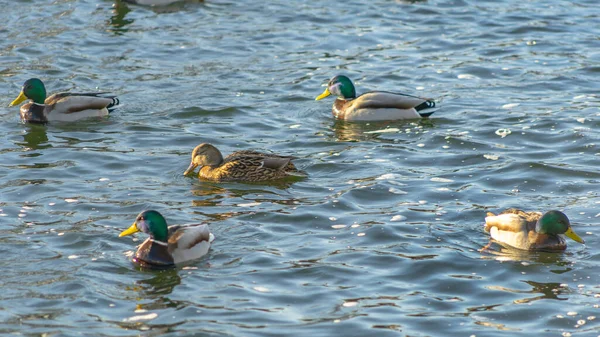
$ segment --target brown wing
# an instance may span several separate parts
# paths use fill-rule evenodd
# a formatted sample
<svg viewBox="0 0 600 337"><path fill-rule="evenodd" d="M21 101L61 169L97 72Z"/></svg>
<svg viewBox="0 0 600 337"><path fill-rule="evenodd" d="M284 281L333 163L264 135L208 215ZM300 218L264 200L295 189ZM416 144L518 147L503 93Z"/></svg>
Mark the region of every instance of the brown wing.
<svg viewBox="0 0 600 337"><path fill-rule="evenodd" d="M184 249L190 249L201 242L205 241L210 243L210 232L206 226L202 225L198 226L190 225L179 226L177 225L175 226L170 226L169 229L169 241L168 239L169 251L171 252L177 248ZM171 234L172 230L174 232ZM173 230L170 228L173 227Z"/></svg>
<svg viewBox="0 0 600 337"><path fill-rule="evenodd" d="M232 160L241 157L251 156L255 156L275 158L289 158L290 160L297 159L297 157L293 156L279 155L270 153L266 153L252 150L241 150L243 151L238 151L234 152L226 157L224 161Z"/></svg>
<svg viewBox="0 0 600 337"><path fill-rule="evenodd" d="M207 179L226 181L228 180L233 181L262 181L282 178L287 175L285 170L281 168L275 169L265 166L265 158L258 156L240 156L228 161L218 167L214 168L206 166L200 170L200 176Z"/></svg>
<svg viewBox="0 0 600 337"><path fill-rule="evenodd" d="M521 232L527 230L527 223L523 218L516 214L510 213L503 213L496 215L489 215L492 213L488 213L488 216L485 219L485 230L489 232L492 227L495 227L499 230L509 232Z"/></svg>
<svg viewBox="0 0 600 337"><path fill-rule="evenodd" d="M262 160L264 165L263 166L263 167L268 168L275 170L282 170L289 164L291 159L290 158L272 157L267 157Z"/></svg>
<svg viewBox="0 0 600 337"><path fill-rule="evenodd" d="M298 157L290 156L285 156L260 152L251 150L245 150L241 151L238 151L231 154L224 159L224 163L221 167L227 163L230 162L242 161L240 162L252 161L257 163L259 167L261 166L260 161L263 161L262 165L268 168L276 170L280 170L282 169L286 172L297 172L298 170L292 162L291 160L295 159Z"/></svg>
<svg viewBox="0 0 600 337"><path fill-rule="evenodd" d="M535 224L542 214L541 212L526 212L522 210L514 208L509 208L499 214L515 214L523 218L529 223L533 222Z"/></svg>
<svg viewBox="0 0 600 337"><path fill-rule="evenodd" d="M253 150L240 150L242 151L237 151L232 153L225 158L225 161L233 159L238 157L249 156L268 156L268 154L266 153L261 152Z"/></svg>

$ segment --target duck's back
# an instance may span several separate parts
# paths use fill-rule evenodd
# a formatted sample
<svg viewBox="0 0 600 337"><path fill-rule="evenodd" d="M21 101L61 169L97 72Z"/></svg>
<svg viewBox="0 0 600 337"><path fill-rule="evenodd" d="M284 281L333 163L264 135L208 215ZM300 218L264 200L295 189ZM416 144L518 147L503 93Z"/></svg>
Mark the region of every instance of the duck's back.
<svg viewBox="0 0 600 337"><path fill-rule="evenodd" d="M287 162L286 166L282 169L287 172L294 172L298 171L298 170L293 163L292 160L298 158L293 156L286 156L268 153L261 152L252 150L242 150L234 152L226 157L223 162L226 162L240 160L245 157L258 157L267 161L267 167L276 168L278 163L282 162L279 160L286 160ZM275 160L272 164L268 163L270 158L272 162L274 158Z"/></svg>
<svg viewBox="0 0 600 337"><path fill-rule="evenodd" d="M423 117L418 111L424 109L435 106L435 102L406 94L381 91L366 92L355 99L347 100L337 98L333 106L333 113L336 118L351 121L371 121L386 120L415 119Z"/></svg>
<svg viewBox="0 0 600 337"><path fill-rule="evenodd" d="M288 172L297 172L298 170L291 161L295 157L287 156L282 156L249 150L235 152L229 155L224 159L222 164L216 167L204 166L200 169L199 176L205 179L220 181L239 181L254 182L278 179L288 176Z"/></svg>
<svg viewBox="0 0 600 337"><path fill-rule="evenodd" d="M208 225L203 224L188 224L184 225L175 225L169 227L169 236L168 249L175 263L179 263L199 258L207 254L210 248L210 243L214 240L214 236L210 233Z"/></svg>

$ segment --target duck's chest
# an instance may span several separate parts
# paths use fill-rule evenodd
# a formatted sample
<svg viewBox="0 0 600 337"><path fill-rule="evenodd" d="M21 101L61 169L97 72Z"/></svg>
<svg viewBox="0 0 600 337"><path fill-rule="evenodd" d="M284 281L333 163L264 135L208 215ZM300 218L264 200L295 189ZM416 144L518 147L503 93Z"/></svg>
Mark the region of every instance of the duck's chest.
<svg viewBox="0 0 600 337"><path fill-rule="evenodd" d="M339 99L339 98L334 101L334 103L332 109L332 113L334 117L335 118L344 120L346 115L346 111L345 111L348 100Z"/></svg>
<svg viewBox="0 0 600 337"><path fill-rule="evenodd" d="M133 262L145 268L161 269L173 267L175 263L173 257L169 251L167 246L157 243L150 239L146 239L139 247L133 259Z"/></svg>
<svg viewBox="0 0 600 337"><path fill-rule="evenodd" d="M203 166L199 171L199 177L204 179L216 181L228 180L232 177L231 176L230 172L229 172L222 167L217 167Z"/></svg>
<svg viewBox="0 0 600 337"><path fill-rule="evenodd" d="M27 103L22 105L20 109L20 116L22 121L33 123L47 123L48 121L45 112L45 105L41 105L33 103Z"/></svg>

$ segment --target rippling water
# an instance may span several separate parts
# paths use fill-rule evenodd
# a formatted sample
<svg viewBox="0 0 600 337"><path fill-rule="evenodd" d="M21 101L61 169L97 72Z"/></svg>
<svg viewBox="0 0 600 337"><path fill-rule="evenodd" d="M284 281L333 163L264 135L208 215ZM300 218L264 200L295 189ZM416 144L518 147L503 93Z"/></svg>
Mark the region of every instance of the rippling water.
<svg viewBox="0 0 600 337"><path fill-rule="evenodd" d="M347 336L511 336L535 333L550 336L600 335L598 268L598 164L600 25L597 1L369 1L329 2L279 1L190 1L154 8L101 0L4 1L0 34L0 94L6 105L16 97L24 79L42 77L49 90L108 91L118 94L124 105L108 118L71 124L30 125L19 123L17 109L0 109L0 223L3 261L0 333L57 336L91 335L114 336L153 335L267 336L284 335ZM175 270L157 272L137 270L128 257L140 241L117 237L141 210L151 208L161 211L171 223L207 221L217 238L208 256ZM289 184L215 184L182 177L194 145L211 141L226 153L250 148L294 155L310 178ZM565 254L521 253L496 246L483 253L476 251L489 241L482 229L484 213L513 206L531 210L564 209L587 245L570 242ZM331 100L313 101L329 78L341 72L356 80L357 90L395 90L436 98L439 109L430 120L357 124L336 122L331 119Z"/></svg>

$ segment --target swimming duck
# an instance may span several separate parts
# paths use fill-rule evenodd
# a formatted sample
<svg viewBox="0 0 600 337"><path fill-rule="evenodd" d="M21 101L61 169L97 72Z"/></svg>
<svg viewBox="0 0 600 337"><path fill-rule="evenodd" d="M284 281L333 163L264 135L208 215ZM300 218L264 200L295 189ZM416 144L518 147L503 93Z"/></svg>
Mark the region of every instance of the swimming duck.
<svg viewBox="0 0 600 337"><path fill-rule="evenodd" d="M143 267L160 269L174 266L176 264L199 258L206 255L214 238L213 234L209 232L208 226L204 224L191 224L167 226L166 220L159 212L152 210L147 210L142 212L137 216L135 221L130 227L119 234L119 237L127 236L140 231L148 234L151 236L141 244L134 256L133 261Z"/></svg>
<svg viewBox="0 0 600 337"><path fill-rule="evenodd" d="M272 180L283 178L289 175L298 175L299 172L291 161L296 157L288 156L281 156L273 154L263 153L251 150L238 151L231 154L224 159L220 151L211 144L204 143L195 147L192 153L192 159L188 169L183 173L186 175L195 170L197 166L202 166L197 175L201 178L216 181L241 181L252 182Z"/></svg>
<svg viewBox="0 0 600 337"><path fill-rule="evenodd" d="M348 121L373 121L388 120L411 119L426 117L430 116L434 112L420 112L435 107L435 101L405 94L380 91L374 91L365 93L357 97L355 88L351 80L347 77L343 75L339 75L332 78L329 82L324 92L314 100L320 100L331 95L338 96L334 102L332 111L335 118Z"/></svg>
<svg viewBox="0 0 600 337"><path fill-rule="evenodd" d="M549 211L543 214L540 212L527 212L517 209L510 208L497 215L488 211L486 219L485 230L488 231L493 239L501 243L520 249L532 251L560 251L565 250L567 246L566 241L558 234L563 234L577 242L584 243L584 240L577 235L572 229L568 217L562 212L555 210Z"/></svg>
<svg viewBox="0 0 600 337"><path fill-rule="evenodd" d="M20 116L23 121L35 123L46 123L49 121L75 121L84 118L106 116L120 101L114 96L106 96L105 93L58 93L46 98L46 90L42 80L35 78L31 78L24 83L21 91L18 97L10 103L9 107L15 106L28 99L33 101L22 105L20 109Z"/></svg>

